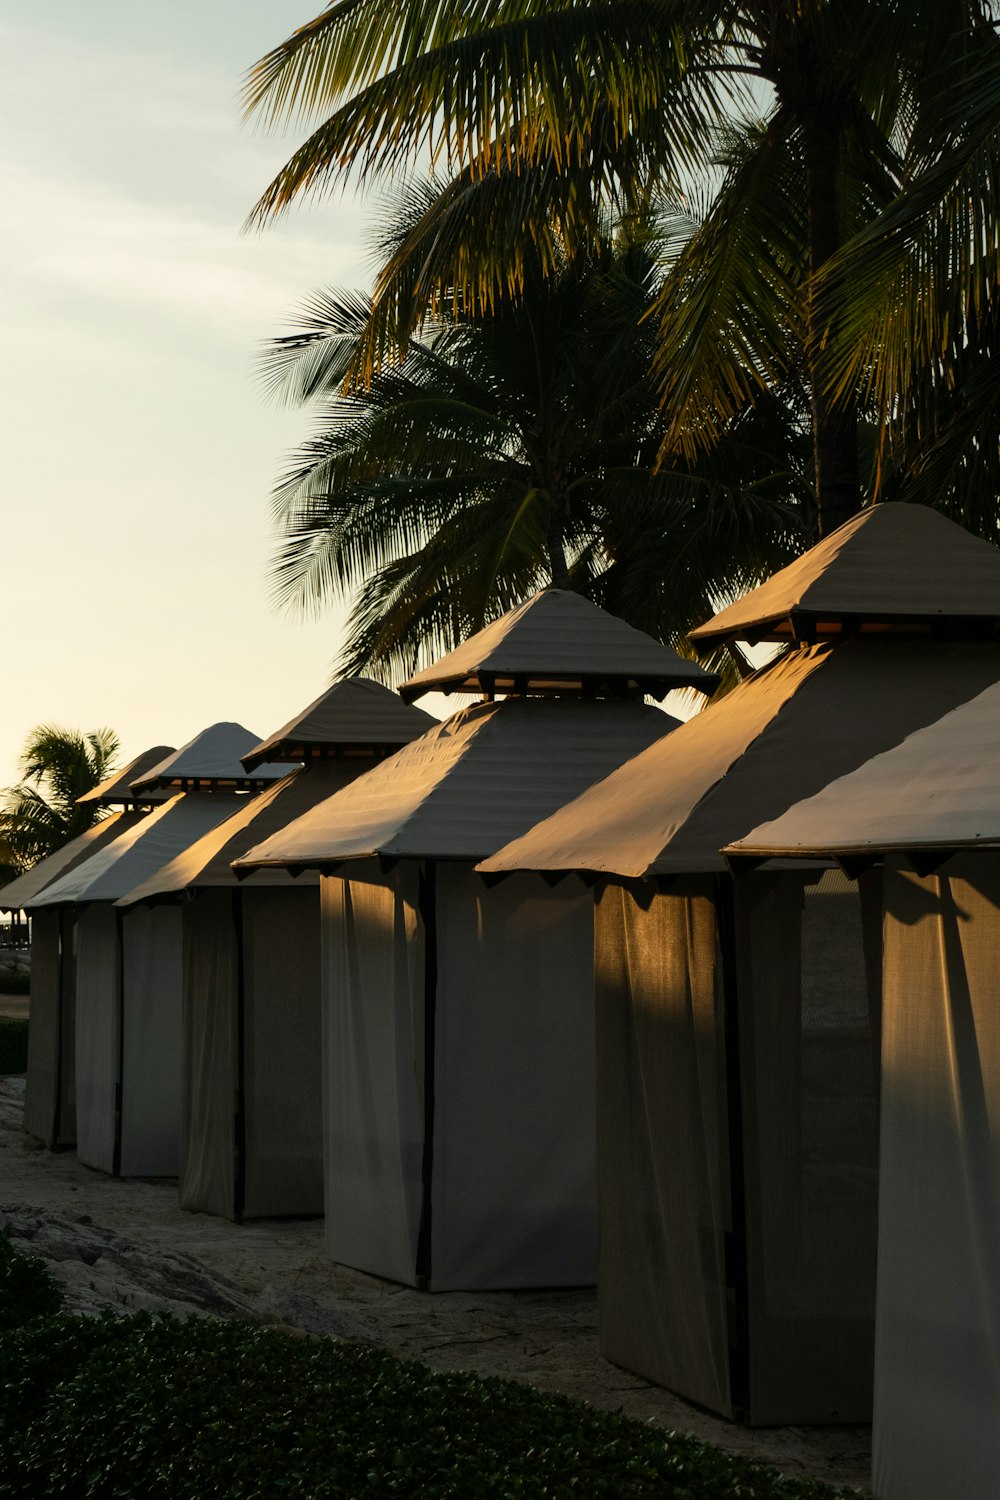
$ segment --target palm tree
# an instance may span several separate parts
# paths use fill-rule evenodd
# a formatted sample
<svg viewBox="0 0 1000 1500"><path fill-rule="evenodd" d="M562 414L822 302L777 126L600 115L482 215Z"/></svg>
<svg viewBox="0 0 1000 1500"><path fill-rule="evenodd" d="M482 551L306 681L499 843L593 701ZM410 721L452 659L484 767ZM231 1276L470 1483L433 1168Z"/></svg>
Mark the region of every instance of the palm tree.
<svg viewBox="0 0 1000 1500"><path fill-rule="evenodd" d="M650 220L608 230L593 253L571 257L560 251L551 276L536 266L514 296L497 287L491 308L468 310L457 287L448 289L447 308L408 344L400 361L375 368L366 384L349 378L370 338L373 308L368 298L328 292L314 298L297 333L274 341L265 355L265 380L272 393L313 407L317 430L295 455L274 493L282 542L275 566L275 594L281 603L317 611L335 599L353 599L341 671L407 672L547 583L579 589L658 637L683 645L685 632L712 611L721 593L736 592L788 560L801 546L802 446L794 411L774 399L740 413L711 451L655 468L665 429L649 367L656 334L647 316L659 293L661 237ZM407 189L393 206L380 242L391 258L399 244L415 241L443 191L434 183Z"/></svg>
<svg viewBox="0 0 1000 1500"><path fill-rule="evenodd" d="M682 299L665 289L661 369L677 371L681 349L693 356L680 387L668 379L663 395L672 412L665 443L682 451L714 443L720 423L798 368L808 396L816 503L821 531L840 524L861 504L857 386L832 392L826 368L843 344L837 305L818 273L859 229L885 207L899 188L908 135L922 119L932 77L945 58L970 71L989 27L988 0L636 0L567 4L565 0L336 0L250 71L247 108L272 125L299 116L322 121L274 180L253 212L258 223L283 210L303 191L327 191L352 173L363 182L411 166L429 154L477 180L512 166L528 185L521 220L507 220L542 254L553 222L570 238L587 239L602 198L628 209L656 190L679 200L713 165L735 117L763 112L755 150L737 174L728 173L720 213L710 231L718 248L712 264L727 273L706 285L690 260ZM523 287L524 268L508 242L481 234L472 220L462 240L462 283L471 296L488 296L502 274ZM454 243L442 234L439 254L422 267L423 285L441 290L455 275ZM400 333L426 310L411 299L395 308ZM789 204L795 209L788 234L784 215Z"/></svg>
<svg viewBox="0 0 1000 1500"><path fill-rule="evenodd" d="M822 278L845 335L827 369L832 397L861 386L872 392L882 436L879 472L881 494L935 504L983 536L1000 541L1000 292L1000 39L990 31L978 40L974 70L961 55L943 57L924 116L912 133L903 167L906 189L827 265Z"/></svg>
<svg viewBox="0 0 1000 1500"><path fill-rule="evenodd" d="M103 810L92 805L78 806L77 799L110 775L120 748L117 735L106 727L86 734L54 724L43 724L30 731L20 757L21 783L4 791L0 815L0 838L6 857L20 869L27 869L86 830L103 815Z"/></svg>

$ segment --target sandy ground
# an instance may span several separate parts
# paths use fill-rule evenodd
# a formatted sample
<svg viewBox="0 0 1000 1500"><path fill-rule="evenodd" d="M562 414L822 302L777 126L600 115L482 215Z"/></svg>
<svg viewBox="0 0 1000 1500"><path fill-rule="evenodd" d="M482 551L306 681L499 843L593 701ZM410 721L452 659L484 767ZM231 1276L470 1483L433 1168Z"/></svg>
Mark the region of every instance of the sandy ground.
<svg viewBox="0 0 1000 1500"><path fill-rule="evenodd" d="M80 1165L72 1152L49 1153L24 1135L21 1126L24 1079L0 1077L0 1222L25 1251L47 1260L73 1311L94 1312L107 1308L206 1312L373 1342L402 1357L418 1359L437 1370L458 1369L515 1379L680 1431L773 1464L789 1475L812 1476L867 1492L870 1457L869 1428L789 1428L748 1430L722 1421L607 1363L597 1353L597 1308L595 1292L424 1294L332 1264L324 1255L320 1221L270 1221L242 1226L179 1211L173 1184L114 1180Z"/></svg>

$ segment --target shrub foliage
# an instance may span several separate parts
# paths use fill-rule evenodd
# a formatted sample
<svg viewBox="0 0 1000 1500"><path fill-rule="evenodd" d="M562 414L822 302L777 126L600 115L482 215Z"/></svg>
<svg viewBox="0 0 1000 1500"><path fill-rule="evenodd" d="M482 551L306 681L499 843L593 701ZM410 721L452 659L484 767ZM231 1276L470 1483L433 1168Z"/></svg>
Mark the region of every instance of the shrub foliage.
<svg viewBox="0 0 1000 1500"><path fill-rule="evenodd" d="M197 1318L119 1317L108 1314L98 1319L36 1317L0 1335L0 1462L4 1496L168 1499L295 1496L303 1500L365 1497L615 1497L656 1500L819 1500L834 1493L820 1483L783 1480L773 1472L695 1442L517 1384L462 1375L440 1376L367 1347L294 1337L284 1332Z"/></svg>
<svg viewBox="0 0 1000 1500"><path fill-rule="evenodd" d="M27 1070L27 1050L28 1020L0 1017L0 1075L21 1074Z"/></svg>

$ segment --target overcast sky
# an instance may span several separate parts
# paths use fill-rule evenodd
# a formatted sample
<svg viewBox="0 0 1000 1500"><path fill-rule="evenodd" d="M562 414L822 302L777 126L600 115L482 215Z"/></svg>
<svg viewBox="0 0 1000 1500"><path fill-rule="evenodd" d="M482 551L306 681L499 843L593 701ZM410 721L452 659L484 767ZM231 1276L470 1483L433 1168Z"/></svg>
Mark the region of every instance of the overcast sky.
<svg viewBox="0 0 1000 1500"><path fill-rule="evenodd" d="M211 721L234 718L264 736L324 689L338 645L338 618L305 624L273 612L265 583L272 542L267 495L284 453L305 431L303 416L266 406L253 384L254 345L285 327L299 302L318 284L364 285L363 210L351 199L299 210L278 228L248 238L239 231L249 208L294 144L240 127L238 98L242 74L260 55L315 12L307 0L8 0L0 17L0 47L5 60L0 136L3 465L3 714L0 720L0 787L14 781L17 753L29 728L41 721L117 729L127 756L157 742L179 745Z"/></svg>

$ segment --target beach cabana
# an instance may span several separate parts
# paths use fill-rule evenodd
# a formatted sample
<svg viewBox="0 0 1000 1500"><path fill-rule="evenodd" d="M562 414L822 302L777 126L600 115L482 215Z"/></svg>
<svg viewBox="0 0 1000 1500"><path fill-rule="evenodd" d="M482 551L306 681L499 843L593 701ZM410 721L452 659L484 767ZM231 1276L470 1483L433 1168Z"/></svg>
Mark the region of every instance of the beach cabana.
<svg viewBox="0 0 1000 1500"><path fill-rule="evenodd" d="M251 779L237 758L257 742L252 732L237 724L216 724L139 776L131 785L136 798L166 799L90 857L44 888L27 906L33 917L69 906L75 910L75 1071L78 1157L87 1165L120 1175L177 1176L180 1069L179 1057L182 938L180 915L177 910L117 912L113 903L214 825L240 808L248 789L259 788L284 773L284 768L262 768Z"/></svg>
<svg viewBox="0 0 1000 1500"><path fill-rule="evenodd" d="M783 572L693 634L701 641L777 640L792 647L740 686L479 867L489 873L583 873L598 883L595 949L597 962L601 1348L606 1357L713 1410L754 1423L862 1421L871 1414L877 1190L880 897L877 881L790 863L757 871L734 885L721 847L1000 679L1000 553L930 510L882 504L861 514Z"/></svg>
<svg viewBox="0 0 1000 1500"><path fill-rule="evenodd" d="M248 771L263 763L291 763L291 772L199 839L123 899L121 906L181 901L184 950L182 1025L182 1118L179 1181L181 1207L234 1219L323 1213L319 894L315 871L294 878L282 869L261 870L239 883L230 866L236 858L319 803L437 721L379 684L363 678L339 681L288 724L241 758Z"/></svg>
<svg viewBox="0 0 1000 1500"><path fill-rule="evenodd" d="M24 1125L25 1131L52 1148L72 1147L76 1139L74 988L75 984L75 909L63 906L37 912L32 923L32 958ZM162 759L173 747L157 746L143 753L77 801L116 810L0 890L0 910L20 910L28 906L41 891L133 826L153 803L137 803L129 782Z"/></svg>
<svg viewBox="0 0 1000 1500"><path fill-rule="evenodd" d="M386 1278L434 1290L590 1284L596 1270L592 904L582 884L570 882L556 891L530 876L489 891L472 870L475 862L584 786L675 727L676 721L642 702L642 693L714 684L698 667L571 593L549 589L503 617L400 689L408 697L433 689L508 696L464 708L244 857L237 869L319 870L322 878L326 1231L331 1258Z"/></svg>
<svg viewBox="0 0 1000 1500"><path fill-rule="evenodd" d="M1000 686L990 689L732 845L741 863L772 858L835 858L852 871L884 860L883 1068L872 1488L882 1500L935 1500L944 1495L993 1500L1000 1471L1000 1022L996 978L1000 964Z"/></svg>

